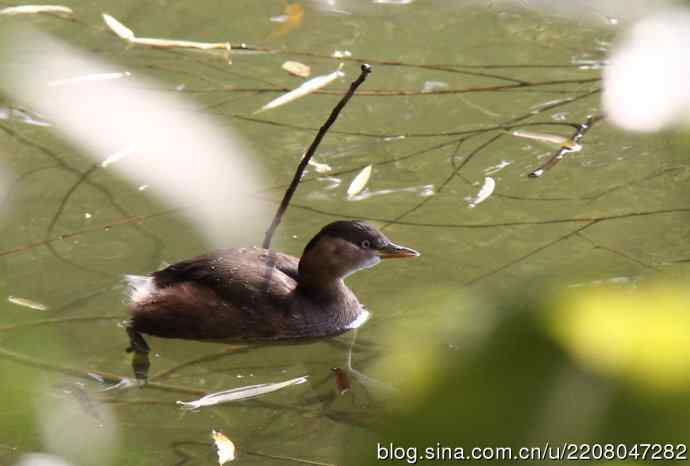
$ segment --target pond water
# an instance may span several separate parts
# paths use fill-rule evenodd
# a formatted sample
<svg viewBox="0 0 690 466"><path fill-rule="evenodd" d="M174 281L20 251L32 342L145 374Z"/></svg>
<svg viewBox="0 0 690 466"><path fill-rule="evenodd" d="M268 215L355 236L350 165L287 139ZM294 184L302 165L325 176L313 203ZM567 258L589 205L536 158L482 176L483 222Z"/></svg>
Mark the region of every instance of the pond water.
<svg viewBox="0 0 690 466"><path fill-rule="evenodd" d="M599 119L602 67L615 36L627 25L595 14L587 22L521 8L464 2L351 2L334 11L317 2L288 7L280 1L191 2L74 2L76 21L47 16L1 18L0 25L30 24L136 77L154 78L160 91L192 100L195 110L239 134L264 178L251 197L260 197L266 209L260 214L236 218L225 226L228 247L260 244L269 219L307 146L365 60L374 70L323 142L314 159L333 168L327 175L310 168L274 238L273 248L298 256L308 240L325 224L339 218L363 218L382 228L393 240L423 252L419 259L386 263L348 278L348 284L374 315L352 342L352 335L310 344L248 349L212 343L151 339L151 384L143 388L110 388L122 378L133 380L127 337L119 325L126 317L124 273L144 274L212 247L177 207L149 196L146 189L100 166L69 142L55 125L15 103L7 91L0 94L0 372L0 464L14 464L26 452L51 452L74 464L214 464L211 429L222 431L237 444L241 464L283 464L298 461L340 465L354 438L376 436L369 430L387 410L389 392L423 369L425 346L441 347L432 357L451 360L479 345L501 314L483 309L519 289L531 299L556 278L568 284L597 281L635 283L660 275L688 278L688 146L672 135L630 135ZM258 46L262 51L236 51L230 66L219 53L128 46L104 27L102 13L112 14L139 35ZM271 111L253 114L261 106L302 81L280 69L287 59L308 64L314 76L333 72L342 61L346 75L320 92ZM244 401L184 412L177 404L213 392L255 384L279 382L308 375L308 382ZM572 152L538 178L527 176L566 145L590 115L596 119ZM331 367L347 367L348 357L362 375L348 392L339 396ZM357 172L372 164L372 175L363 193L349 200L346 191ZM495 190L485 201L475 203L487 176L495 180ZM392 352L411 359L398 368L384 358ZM532 133L546 133L566 138L555 143ZM203 164L204 140L194 156ZM344 60L332 58L335 51L348 52Z"/></svg>

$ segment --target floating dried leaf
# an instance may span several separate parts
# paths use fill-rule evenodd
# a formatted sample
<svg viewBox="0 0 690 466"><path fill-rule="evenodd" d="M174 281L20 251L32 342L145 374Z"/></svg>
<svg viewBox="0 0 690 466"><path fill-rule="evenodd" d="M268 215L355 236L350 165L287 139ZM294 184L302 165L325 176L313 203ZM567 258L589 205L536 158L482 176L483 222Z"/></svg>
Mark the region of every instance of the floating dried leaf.
<svg viewBox="0 0 690 466"><path fill-rule="evenodd" d="M105 13L102 15L105 22L116 35L132 44L158 48L187 48L203 50L221 49L226 51L226 57L229 63L231 63L230 55L231 49L231 45L229 42L215 43L197 42L193 41L170 39L148 38L140 38L136 37L132 30L129 29L113 17Z"/></svg>
<svg viewBox="0 0 690 466"><path fill-rule="evenodd" d="M496 183L494 179L490 177L485 177L484 183L480 190L474 199L470 202L469 207L472 208L484 201L495 191Z"/></svg>
<svg viewBox="0 0 690 466"><path fill-rule="evenodd" d="M332 53L332 57L337 58L347 58L352 57L352 53L350 51L346 50L335 50L333 54Z"/></svg>
<svg viewBox="0 0 690 466"><path fill-rule="evenodd" d="M348 197L350 198L360 193L366 186L370 178L372 170L372 165L369 165L362 170L361 170L353 180L348 188L347 193Z"/></svg>
<svg viewBox="0 0 690 466"><path fill-rule="evenodd" d="M346 372L340 368L332 368L331 370L334 372L335 376L336 387L338 391L339 395L342 395L351 389L351 383L349 378Z"/></svg>
<svg viewBox="0 0 690 466"><path fill-rule="evenodd" d="M569 138L559 135L552 134L546 133L541 133L522 130L517 130L510 133L514 136L528 139L537 140L543 142L555 144L562 145L568 142Z"/></svg>
<svg viewBox="0 0 690 466"><path fill-rule="evenodd" d="M217 450L219 465L221 466L225 463L236 459L236 449L234 443L222 433L212 430L211 436L215 443Z"/></svg>
<svg viewBox="0 0 690 466"><path fill-rule="evenodd" d="M109 80L114 79L119 79L125 77L131 76L131 72L115 72L111 73L96 73L73 77L71 78L57 80L48 82L47 85L50 86L59 86L69 84L82 82L97 81Z"/></svg>
<svg viewBox="0 0 690 466"><path fill-rule="evenodd" d="M23 5L19 6L9 7L0 10L0 15L6 15L11 16L25 14L50 14L64 16L69 16L73 15L73 10L69 7L57 5Z"/></svg>
<svg viewBox="0 0 690 466"><path fill-rule="evenodd" d="M236 388L207 395L197 400L187 402L177 401L177 404L188 409L197 409L201 407L216 405L222 403L241 400L256 397L282 389L292 385L296 385L306 382L308 376L304 376L281 382L260 384Z"/></svg>
<svg viewBox="0 0 690 466"><path fill-rule="evenodd" d="M106 24L116 35L122 39L129 41L135 38L133 31L128 28L121 23L113 17L107 14L103 13L102 16Z"/></svg>
<svg viewBox="0 0 690 466"><path fill-rule="evenodd" d="M287 61L282 64L282 69L293 75L304 78L308 78L311 74L311 68L307 65L294 61Z"/></svg>
<svg viewBox="0 0 690 466"><path fill-rule="evenodd" d="M341 77L345 76L345 73L339 69L329 74L316 77L310 80L305 82L297 88L271 101L259 109L256 113L275 108L281 106L312 93L326 86Z"/></svg>
<svg viewBox="0 0 690 466"><path fill-rule="evenodd" d="M330 172L333 168L329 165L324 163L321 163L311 160L309 162L309 166L313 166L316 172L321 174Z"/></svg>
<svg viewBox="0 0 690 466"><path fill-rule="evenodd" d="M130 40L131 43L152 47L163 48L189 48L203 50L222 49L230 52L231 46L229 42L213 43L200 42L184 40L149 38L138 38L136 37Z"/></svg>
<svg viewBox="0 0 690 466"><path fill-rule="evenodd" d="M7 300L11 303L21 306L27 307L36 310L41 311L45 311L49 309L48 306L38 302L23 298L12 296L8 296Z"/></svg>

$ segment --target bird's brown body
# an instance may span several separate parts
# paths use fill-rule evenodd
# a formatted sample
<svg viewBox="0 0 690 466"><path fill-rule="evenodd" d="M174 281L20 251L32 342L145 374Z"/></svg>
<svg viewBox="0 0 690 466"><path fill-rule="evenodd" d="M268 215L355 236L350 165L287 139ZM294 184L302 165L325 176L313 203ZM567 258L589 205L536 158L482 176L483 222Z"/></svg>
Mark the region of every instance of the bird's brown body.
<svg viewBox="0 0 690 466"><path fill-rule="evenodd" d="M339 334L362 324L368 313L343 281L346 276L362 268L374 266L382 257L415 257L416 251L395 245L373 227L361 222L336 222L324 228L307 246L301 259L278 252L258 248L226 249L179 262L147 277L129 277L131 324L133 331L162 337L204 340L259 340L263 341L327 337Z"/></svg>

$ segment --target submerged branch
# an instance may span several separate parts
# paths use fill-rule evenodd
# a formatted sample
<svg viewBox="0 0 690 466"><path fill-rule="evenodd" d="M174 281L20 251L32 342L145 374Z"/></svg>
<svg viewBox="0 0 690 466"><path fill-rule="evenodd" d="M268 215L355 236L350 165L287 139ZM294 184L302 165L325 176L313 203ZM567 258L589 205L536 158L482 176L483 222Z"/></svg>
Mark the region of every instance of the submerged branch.
<svg viewBox="0 0 690 466"><path fill-rule="evenodd" d="M93 379L93 373L99 376L105 381L111 383L117 383L129 378L117 374L95 370L84 370L46 362L42 360L38 359L0 347L0 358L12 360L21 364L62 373L69 375L91 380ZM200 395L205 395L209 392L205 390L189 387L150 382L145 387L168 391Z"/></svg>

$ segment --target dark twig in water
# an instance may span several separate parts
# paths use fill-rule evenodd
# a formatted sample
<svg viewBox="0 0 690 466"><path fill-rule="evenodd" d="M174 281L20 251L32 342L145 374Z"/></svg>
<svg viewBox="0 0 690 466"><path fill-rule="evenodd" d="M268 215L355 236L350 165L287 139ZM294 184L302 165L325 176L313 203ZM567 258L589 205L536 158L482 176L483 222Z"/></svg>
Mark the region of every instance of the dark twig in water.
<svg viewBox="0 0 690 466"><path fill-rule="evenodd" d="M343 108L354 94L357 88L364 82L371 71L371 67L364 63L361 67L361 72L358 78L352 82L347 92L333 109L330 115L318 132L312 143L304 155L298 166L292 181L288 187L272 222L267 231L262 245L264 249L269 249L272 237L283 216L296 189L303 175L305 169L328 130L334 124Z"/></svg>
<svg viewBox="0 0 690 466"><path fill-rule="evenodd" d="M584 136L596 123L605 118L604 114L593 116L589 116L583 124L579 125L577 129L567 144L563 144L556 153L551 156L545 163L527 175L532 178L536 178L540 177L548 170L552 168L569 153L575 151L574 147L578 146L580 141Z"/></svg>

